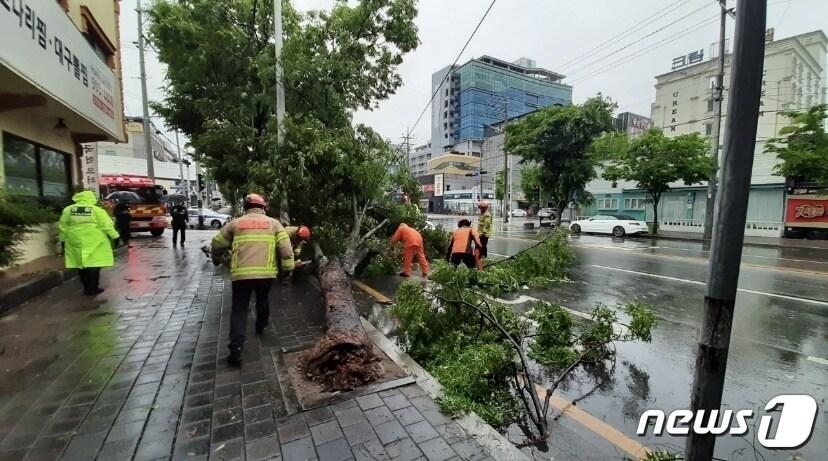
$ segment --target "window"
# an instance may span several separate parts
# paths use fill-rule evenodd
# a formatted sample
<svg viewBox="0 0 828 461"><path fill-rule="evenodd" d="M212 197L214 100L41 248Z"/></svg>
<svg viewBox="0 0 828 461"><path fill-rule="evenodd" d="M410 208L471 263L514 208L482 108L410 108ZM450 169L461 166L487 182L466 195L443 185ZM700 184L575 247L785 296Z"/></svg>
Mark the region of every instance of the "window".
<svg viewBox="0 0 828 461"><path fill-rule="evenodd" d="M448 107L448 100L445 100L444 103L444 107Z"/></svg>
<svg viewBox="0 0 828 461"><path fill-rule="evenodd" d="M70 156L36 144L6 133L3 137L4 150L3 154L6 189L10 194L15 194L55 199L62 201L69 197L71 188L70 171Z"/></svg>
<svg viewBox="0 0 828 461"><path fill-rule="evenodd" d="M707 112L709 113L713 112L714 108L714 100L713 98L709 98L705 101L707 101Z"/></svg>
<svg viewBox="0 0 828 461"><path fill-rule="evenodd" d="M713 124L711 123L706 123L705 126L705 135L709 136L712 135L712 130Z"/></svg>
<svg viewBox="0 0 828 461"><path fill-rule="evenodd" d="M624 210L645 210L645 198L624 198Z"/></svg>
<svg viewBox="0 0 828 461"><path fill-rule="evenodd" d="M607 210L618 210L618 199L614 198L602 198L597 200L597 205L598 209Z"/></svg>

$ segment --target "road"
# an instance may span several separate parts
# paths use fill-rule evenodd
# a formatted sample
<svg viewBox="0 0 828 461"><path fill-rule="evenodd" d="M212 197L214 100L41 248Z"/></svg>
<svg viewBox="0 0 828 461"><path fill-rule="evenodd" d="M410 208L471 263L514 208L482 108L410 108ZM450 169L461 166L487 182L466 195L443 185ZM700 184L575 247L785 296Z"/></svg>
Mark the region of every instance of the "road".
<svg viewBox="0 0 828 461"><path fill-rule="evenodd" d="M594 366L591 375L583 371L562 390L563 396L571 401L589 393L577 406L621 431L627 436L650 447L660 446L683 451L684 438L637 436L635 432L641 412L653 408L667 411L688 406L705 290L708 252L700 243L642 239L613 239L609 237L582 235L571 239L577 258L570 272L571 282L556 284L548 289L522 293L587 313L597 304L613 306L638 298L650 303L660 321L650 344L620 343L614 370ZM828 251L815 249L785 249L745 247L723 400L726 409L760 408L770 399L779 394L808 394L816 398L820 407L816 428L810 442L799 450L773 452L751 442L756 430L751 430L746 437L723 437L717 440L716 456L725 459L750 459L785 460L797 452L808 460L824 459L828 448L828 292ZM489 243L489 252L495 257L508 256L536 242L539 237L535 232L501 230ZM528 310L530 302L515 308ZM596 380L602 383L594 391ZM753 444L761 455L755 455Z"/></svg>

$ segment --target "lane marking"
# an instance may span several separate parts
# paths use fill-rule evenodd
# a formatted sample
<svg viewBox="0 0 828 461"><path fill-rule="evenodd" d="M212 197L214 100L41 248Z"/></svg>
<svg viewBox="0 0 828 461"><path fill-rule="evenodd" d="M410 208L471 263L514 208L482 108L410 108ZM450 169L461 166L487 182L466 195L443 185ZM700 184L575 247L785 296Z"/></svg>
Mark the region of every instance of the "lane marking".
<svg viewBox="0 0 828 461"><path fill-rule="evenodd" d="M353 280L353 285L360 289L372 297L378 302L382 304L391 304L394 302L392 300L380 292L371 287L364 283L358 280Z"/></svg>
<svg viewBox="0 0 828 461"><path fill-rule="evenodd" d="M800 262L818 264L828 264L828 261L823 261L791 258L771 256L761 255L743 254L743 257L753 258L768 259L796 262ZM709 253L711 250L697 249L683 248L667 246L653 246L651 247L642 247L642 249L657 249L672 250L694 252Z"/></svg>
<svg viewBox="0 0 828 461"><path fill-rule="evenodd" d="M828 359L821 358L819 357L809 356L808 355L807 360L817 363L827 366L828 366Z"/></svg>
<svg viewBox="0 0 828 461"><path fill-rule="evenodd" d="M556 408L568 417L576 421L591 431L637 459L647 454L649 451L644 445L630 438L620 431L583 410L577 406L566 400L553 394L550 398L550 406ZM535 387L540 398L545 399L547 395L546 389L536 383Z"/></svg>
<svg viewBox="0 0 828 461"><path fill-rule="evenodd" d="M590 266L605 269L640 275L644 275L656 278L698 285L706 285L706 283L698 281L668 276L612 267L593 264ZM779 294L758 291L741 288L737 288L737 291L759 295L815 304L820 305L828 306L828 302Z"/></svg>

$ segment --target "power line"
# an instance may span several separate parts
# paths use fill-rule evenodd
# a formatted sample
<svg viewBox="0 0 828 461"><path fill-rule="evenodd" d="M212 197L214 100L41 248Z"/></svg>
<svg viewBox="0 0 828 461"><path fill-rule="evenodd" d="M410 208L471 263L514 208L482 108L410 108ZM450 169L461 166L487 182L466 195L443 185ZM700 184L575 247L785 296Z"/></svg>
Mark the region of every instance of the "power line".
<svg viewBox="0 0 828 461"><path fill-rule="evenodd" d="M638 44L642 40L646 39L687 18L696 14L709 7L710 6L706 4L701 7L645 35L644 36L632 41L624 46L587 64L570 71L571 74L576 74L579 72L605 60L634 45ZM719 14L714 17L718 18Z"/></svg>
<svg viewBox="0 0 828 461"><path fill-rule="evenodd" d="M438 84L436 89L415 122L412 126L411 131L415 130L424 115L444 83L449 76L464 52L493 7L497 0L492 0L485 12L470 35L455 59L450 68L440 83Z"/></svg>
<svg viewBox="0 0 828 461"><path fill-rule="evenodd" d="M679 0L640 21L624 31L610 38L586 52L571 59L560 66L562 70L568 67L572 64L593 55L597 52L603 49L634 32L639 30L643 27L660 18L665 14L661 14L670 9L677 4L688 0Z"/></svg>

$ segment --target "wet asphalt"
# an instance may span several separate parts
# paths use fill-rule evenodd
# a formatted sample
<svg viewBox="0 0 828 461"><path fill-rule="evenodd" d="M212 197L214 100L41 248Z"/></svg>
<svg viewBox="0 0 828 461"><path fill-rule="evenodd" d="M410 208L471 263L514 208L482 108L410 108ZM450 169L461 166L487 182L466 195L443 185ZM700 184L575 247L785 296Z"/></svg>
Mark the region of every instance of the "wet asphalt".
<svg viewBox="0 0 828 461"><path fill-rule="evenodd" d="M561 395L592 415L651 448L660 447L683 452L685 440L682 436L638 436L636 431L640 415L647 409L671 410L688 407L704 299L709 249L699 242L627 238L618 240L608 236L582 235L570 239L578 257L570 272L571 281L558 283L547 289L522 292L587 314L597 303L613 307L638 298L651 305L659 321L651 343L619 343L615 362L581 371L562 389ZM817 400L819 407L815 430L810 440L797 450L769 450L755 442L755 426L744 436L723 436L716 440L716 457L723 459L743 459L788 460L797 455L807 460L828 460L828 250L815 248L772 248L744 247L722 408L755 410L756 416L747 423L756 425L766 402L778 394L809 394ZM490 257L509 256L539 240L543 233L512 229L500 229L489 243ZM577 432L603 456L594 452L583 459L617 459L617 450L608 449L603 442L586 436L583 429ZM518 310L531 308L528 303L516 306ZM443 222L452 228L455 218Z"/></svg>

